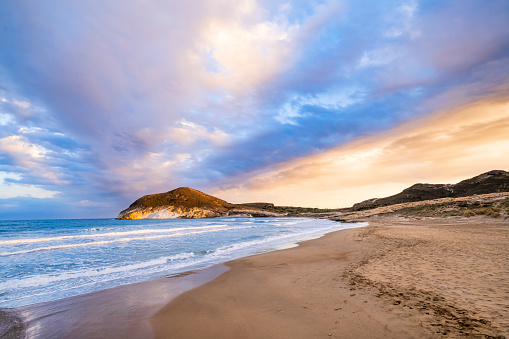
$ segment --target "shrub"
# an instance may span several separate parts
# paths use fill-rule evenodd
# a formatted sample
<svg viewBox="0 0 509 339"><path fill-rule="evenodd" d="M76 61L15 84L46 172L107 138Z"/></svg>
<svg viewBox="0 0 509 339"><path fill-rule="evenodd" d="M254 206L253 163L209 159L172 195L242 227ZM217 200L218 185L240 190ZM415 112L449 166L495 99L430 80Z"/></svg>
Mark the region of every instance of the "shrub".
<svg viewBox="0 0 509 339"><path fill-rule="evenodd" d="M501 205L505 207L509 207L509 198L507 198L503 200L500 202Z"/></svg>
<svg viewBox="0 0 509 339"><path fill-rule="evenodd" d="M497 218L498 217L500 217L501 208L491 207L480 207L482 208L470 209L466 209L462 211L463 216L467 217L471 217L477 215L484 215ZM508 209L508 215L509 213L509 207Z"/></svg>
<svg viewBox="0 0 509 339"><path fill-rule="evenodd" d="M500 215L500 208L488 207L483 207L485 208L480 208L476 210L476 214L482 214L488 216L495 217L499 217Z"/></svg>
<svg viewBox="0 0 509 339"><path fill-rule="evenodd" d="M463 211L463 215L466 217L471 217L476 215L476 213L472 210L468 209Z"/></svg>

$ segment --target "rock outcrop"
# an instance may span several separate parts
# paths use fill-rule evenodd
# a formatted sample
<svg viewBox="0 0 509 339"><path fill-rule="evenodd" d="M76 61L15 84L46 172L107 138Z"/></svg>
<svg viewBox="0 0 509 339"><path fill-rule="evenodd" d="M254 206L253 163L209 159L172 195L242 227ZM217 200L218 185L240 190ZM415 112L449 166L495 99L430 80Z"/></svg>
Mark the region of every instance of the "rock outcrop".
<svg viewBox="0 0 509 339"><path fill-rule="evenodd" d="M156 194L147 195L140 198L133 203L126 209L119 213L118 219L161 219L184 218L205 218L235 216L256 217L271 217L284 216L285 214L271 212L261 209L256 203L252 204L232 204L220 199L191 188L185 187L181 187L168 192ZM262 203L268 205L272 204Z"/></svg>
<svg viewBox="0 0 509 339"><path fill-rule="evenodd" d="M472 178L464 180L456 184L416 184L395 195L384 198L376 198L367 200L353 205L353 210L368 209L378 207L404 203L430 200L444 198L452 198L465 197L480 194L485 194L503 192L509 192L509 172L501 170L493 170Z"/></svg>

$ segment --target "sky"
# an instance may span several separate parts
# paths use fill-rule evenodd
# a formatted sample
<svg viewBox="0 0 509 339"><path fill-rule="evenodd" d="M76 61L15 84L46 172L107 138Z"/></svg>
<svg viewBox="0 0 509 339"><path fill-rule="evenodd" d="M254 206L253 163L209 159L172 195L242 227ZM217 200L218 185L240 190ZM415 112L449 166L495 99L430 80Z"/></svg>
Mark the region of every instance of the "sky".
<svg viewBox="0 0 509 339"><path fill-rule="evenodd" d="M16 1L0 0L0 219L93 218L114 217L136 199L146 194L165 192L181 186L191 187L235 203L262 201L285 205L331 208L346 207L366 199L394 194L417 182L454 183L493 169L509 170L509 2L505 0L385 0L286 1L270 0L164 0Z"/></svg>

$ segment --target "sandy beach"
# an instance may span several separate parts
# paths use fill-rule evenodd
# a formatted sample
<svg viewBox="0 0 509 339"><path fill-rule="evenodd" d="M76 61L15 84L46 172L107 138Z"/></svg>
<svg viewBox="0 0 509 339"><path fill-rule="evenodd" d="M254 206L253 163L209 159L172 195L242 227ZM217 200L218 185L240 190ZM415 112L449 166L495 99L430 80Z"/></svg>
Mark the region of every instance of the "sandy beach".
<svg viewBox="0 0 509 339"><path fill-rule="evenodd" d="M318 239L301 243L299 247L235 260L227 263L230 270L209 283L180 295L151 318L156 338L315 338L324 337L347 338L434 338L443 337L504 338L509 335L509 226L508 220L484 217L464 218L428 218L423 220L393 217L375 217L368 220L370 227L335 232Z"/></svg>
<svg viewBox="0 0 509 339"><path fill-rule="evenodd" d="M371 226L337 231L316 239L303 242L297 247L234 260L218 267L193 274L128 285L46 303L31 305L0 314L0 322L11 326L10 333L0 326L0 338L69 338L324 338L509 338L509 220L503 218L477 217L421 218L386 215L367 218Z"/></svg>

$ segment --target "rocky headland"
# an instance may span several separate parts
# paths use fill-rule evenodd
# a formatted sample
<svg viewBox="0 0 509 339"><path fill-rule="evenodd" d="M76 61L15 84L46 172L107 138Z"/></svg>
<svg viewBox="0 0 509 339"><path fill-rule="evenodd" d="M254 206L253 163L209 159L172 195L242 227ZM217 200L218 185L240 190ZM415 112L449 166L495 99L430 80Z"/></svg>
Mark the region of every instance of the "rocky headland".
<svg viewBox="0 0 509 339"><path fill-rule="evenodd" d="M396 214L420 216L466 216L485 215L493 217L509 216L509 172L501 170L493 170L455 184L416 184L395 195L384 198L374 198L355 204L351 208L331 209L325 209L284 206L277 206L271 203L261 202L255 203L233 204L191 188L181 187L168 192L143 196L137 200L119 214L118 219L157 219L180 218L206 218L236 216L255 217L306 217L325 218L341 221L354 221L381 214Z"/></svg>
<svg viewBox="0 0 509 339"><path fill-rule="evenodd" d="M146 195L138 199L127 208L119 213L118 219L163 219L182 218L186 219L199 218L206 218L235 216L258 217L267 217L282 216L287 215L267 210L274 204L264 203L236 204L229 203L223 200L194 189L186 187L181 187L165 193Z"/></svg>

